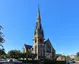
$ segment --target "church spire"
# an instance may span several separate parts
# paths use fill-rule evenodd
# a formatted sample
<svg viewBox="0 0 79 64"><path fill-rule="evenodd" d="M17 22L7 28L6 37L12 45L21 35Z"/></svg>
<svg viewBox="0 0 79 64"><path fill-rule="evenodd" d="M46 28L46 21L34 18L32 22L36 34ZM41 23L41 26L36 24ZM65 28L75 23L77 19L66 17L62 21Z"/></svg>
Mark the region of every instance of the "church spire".
<svg viewBox="0 0 79 64"><path fill-rule="evenodd" d="M36 21L37 27L35 28L40 28L41 30L41 22L40 11L39 4L38 6L38 12L37 19L37 23Z"/></svg>
<svg viewBox="0 0 79 64"><path fill-rule="evenodd" d="M41 22L40 10L39 5L38 6L38 10L37 17L36 26L34 34L38 33L39 35L39 33L43 35L43 31L42 27Z"/></svg>
<svg viewBox="0 0 79 64"><path fill-rule="evenodd" d="M45 56L43 55L44 45L44 35L41 23L40 10L39 5L38 7L38 14L37 12L38 16L37 14L36 26L34 34L34 50L37 55L36 58L39 59L41 55L41 57Z"/></svg>
<svg viewBox="0 0 79 64"><path fill-rule="evenodd" d="M41 20L40 13L40 9L38 4L38 13L37 18L39 21L38 22L42 21Z"/></svg>

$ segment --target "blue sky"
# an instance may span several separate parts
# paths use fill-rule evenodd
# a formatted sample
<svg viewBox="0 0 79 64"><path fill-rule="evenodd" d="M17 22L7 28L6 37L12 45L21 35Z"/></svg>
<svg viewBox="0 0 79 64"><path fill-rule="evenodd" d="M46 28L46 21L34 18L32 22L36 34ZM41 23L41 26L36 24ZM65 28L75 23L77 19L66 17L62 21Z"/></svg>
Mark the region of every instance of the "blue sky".
<svg viewBox="0 0 79 64"><path fill-rule="evenodd" d="M56 53L62 53L60 54L70 55L74 54L79 51L79 0L39 0L41 15L41 21L44 31L45 39L48 39L49 38L52 44L56 51ZM3 44L6 51L6 52L10 50L15 49L22 50L24 44L28 44L33 45L33 41L34 31L36 23L37 14L38 10L38 0L0 0L0 25L2 25L4 29L1 31L4 33L5 37L4 37L6 41L5 42L4 44Z"/></svg>

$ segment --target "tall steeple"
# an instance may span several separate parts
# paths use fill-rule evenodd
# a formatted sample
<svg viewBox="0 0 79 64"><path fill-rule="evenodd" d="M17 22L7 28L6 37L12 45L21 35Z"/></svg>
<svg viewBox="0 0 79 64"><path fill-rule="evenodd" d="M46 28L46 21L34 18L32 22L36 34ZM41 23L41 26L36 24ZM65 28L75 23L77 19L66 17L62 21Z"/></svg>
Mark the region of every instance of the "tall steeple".
<svg viewBox="0 0 79 64"><path fill-rule="evenodd" d="M38 7L38 13L37 17L36 26L34 34L34 36L37 32L39 35L39 33L43 35L44 35L43 32L42 25L41 24L41 20L40 11L39 4Z"/></svg>
<svg viewBox="0 0 79 64"><path fill-rule="evenodd" d="M38 13L37 18L39 21L40 23L41 19L40 14L40 9L38 4Z"/></svg>
<svg viewBox="0 0 79 64"><path fill-rule="evenodd" d="M37 25L36 23L37 28L41 28L41 22L40 11L39 4L38 6L38 12L37 19L37 23L36 21Z"/></svg>
<svg viewBox="0 0 79 64"><path fill-rule="evenodd" d="M36 53L37 54L36 59L39 59L44 56L44 35L42 27L41 22L40 9L38 5L38 13L36 22L36 26L34 34L34 47L33 45L34 49L34 53Z"/></svg>

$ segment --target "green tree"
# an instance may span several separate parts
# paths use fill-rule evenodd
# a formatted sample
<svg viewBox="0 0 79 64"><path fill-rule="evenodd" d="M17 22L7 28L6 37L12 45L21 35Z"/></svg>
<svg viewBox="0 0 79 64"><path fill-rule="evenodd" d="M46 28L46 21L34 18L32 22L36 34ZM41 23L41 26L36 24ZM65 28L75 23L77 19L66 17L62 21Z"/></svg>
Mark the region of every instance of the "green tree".
<svg viewBox="0 0 79 64"><path fill-rule="evenodd" d="M0 51L0 58L4 57L5 53L6 55L3 45L1 44L5 42L5 41L3 37L3 34L1 30L4 28L0 25L0 48L1 46Z"/></svg>
<svg viewBox="0 0 79 64"><path fill-rule="evenodd" d="M71 59L70 56L66 56L66 60L70 60Z"/></svg>
<svg viewBox="0 0 79 64"><path fill-rule="evenodd" d="M13 58L18 59L21 57L21 53L20 50L10 50L7 55L9 58Z"/></svg>
<svg viewBox="0 0 79 64"><path fill-rule="evenodd" d="M3 28L4 27L0 26L0 46L2 42L3 44L4 42L5 41L3 37L3 33L1 31Z"/></svg>
<svg viewBox="0 0 79 64"><path fill-rule="evenodd" d="M25 57L27 61L30 54L31 56L32 54L32 50L27 48L23 48L23 54L22 55L24 60Z"/></svg>
<svg viewBox="0 0 79 64"><path fill-rule="evenodd" d="M1 58L6 59L6 54L4 49L0 49L0 59L3 59Z"/></svg>
<svg viewBox="0 0 79 64"><path fill-rule="evenodd" d="M74 59L77 61L79 61L79 56L78 56Z"/></svg>
<svg viewBox="0 0 79 64"><path fill-rule="evenodd" d="M79 56L79 52L77 52L76 55Z"/></svg>

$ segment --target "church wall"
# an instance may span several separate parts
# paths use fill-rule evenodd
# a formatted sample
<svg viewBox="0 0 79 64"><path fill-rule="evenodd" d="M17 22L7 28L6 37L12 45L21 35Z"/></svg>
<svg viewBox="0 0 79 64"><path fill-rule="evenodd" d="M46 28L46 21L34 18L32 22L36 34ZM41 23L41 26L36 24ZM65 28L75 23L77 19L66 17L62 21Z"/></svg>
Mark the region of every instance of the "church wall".
<svg viewBox="0 0 79 64"><path fill-rule="evenodd" d="M43 59L44 55L44 51L45 52L45 56L48 58L51 58L52 60L52 47L49 40L45 41L47 42L44 47L44 34L43 29L41 23L40 10L38 7L38 12L37 19L36 26L34 34L34 39L33 52L38 55L37 56L35 59ZM49 53L47 53L47 50L51 52ZM48 46L47 47L47 45L48 45ZM45 49L44 50L44 48L45 48Z"/></svg>
<svg viewBox="0 0 79 64"><path fill-rule="evenodd" d="M47 53L46 51L45 55L47 59L52 59L52 53Z"/></svg>
<svg viewBox="0 0 79 64"><path fill-rule="evenodd" d="M46 48L47 45L45 43L45 57L48 59L52 59L52 51L51 49L51 53L47 52L47 46Z"/></svg>
<svg viewBox="0 0 79 64"><path fill-rule="evenodd" d="M52 46L48 40L45 44L45 57L48 59L54 59L55 51L54 51ZM47 52L47 48L48 50L47 45L50 44L50 50L51 48L50 52Z"/></svg>

